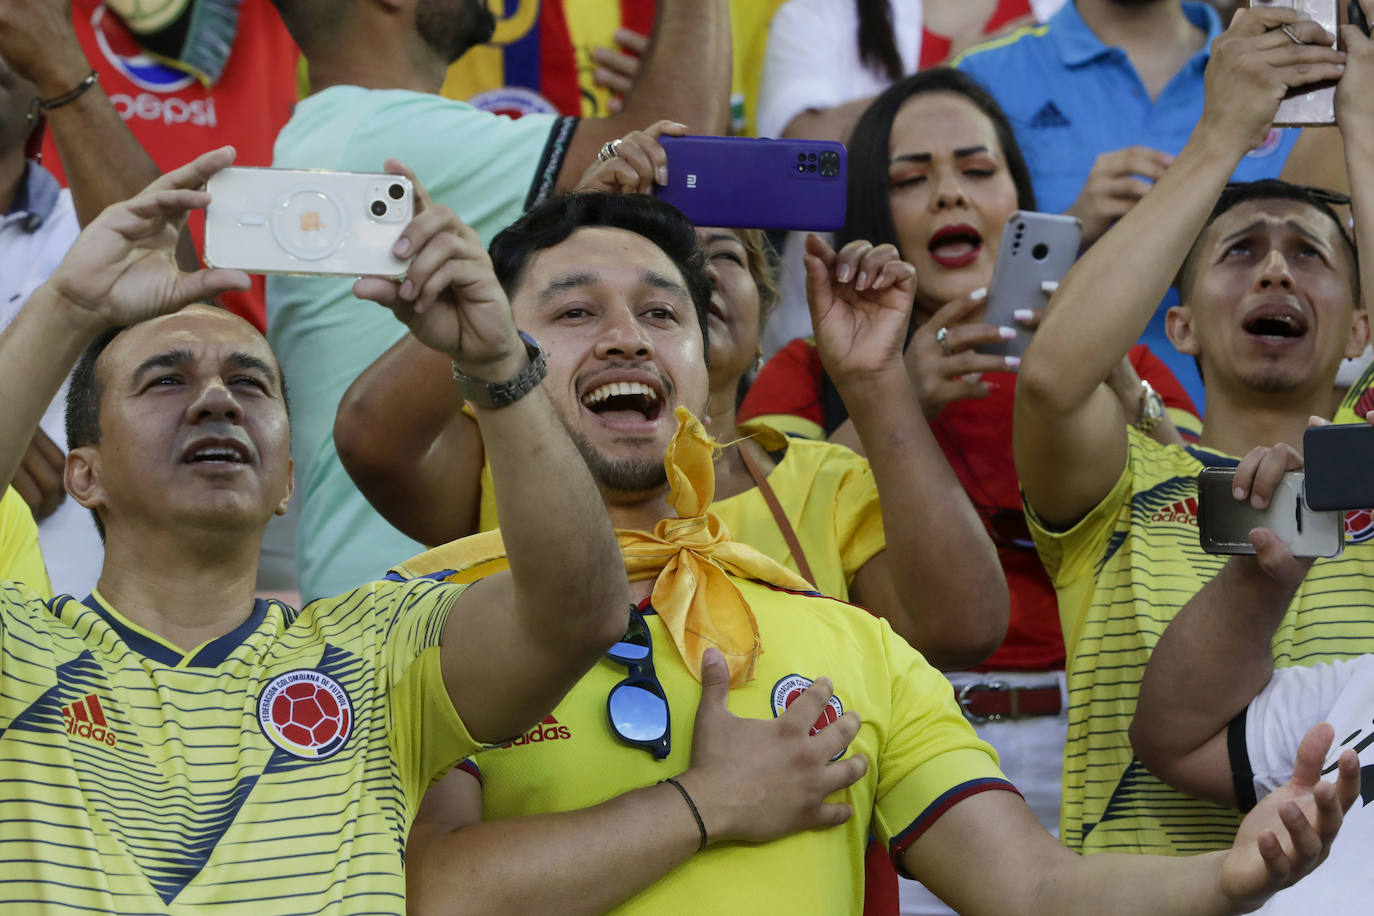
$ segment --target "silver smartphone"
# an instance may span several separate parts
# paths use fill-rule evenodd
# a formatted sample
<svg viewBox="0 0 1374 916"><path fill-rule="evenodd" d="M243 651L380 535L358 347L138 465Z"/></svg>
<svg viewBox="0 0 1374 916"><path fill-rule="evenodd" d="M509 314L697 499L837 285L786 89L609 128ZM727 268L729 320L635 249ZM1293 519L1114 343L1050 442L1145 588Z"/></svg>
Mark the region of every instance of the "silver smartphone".
<svg viewBox="0 0 1374 916"><path fill-rule="evenodd" d="M1007 356L1020 356L1029 345L1034 332L1016 321L1013 314L1020 309L1043 309L1047 300L1041 288L1045 281L1060 281L1077 258L1081 235L1081 222L1076 218L1062 215L1018 210L1011 214L1002 233L998 255L989 286L988 300L983 319L983 323L1016 328L1016 338L978 346L979 352Z"/></svg>
<svg viewBox="0 0 1374 916"><path fill-rule="evenodd" d="M403 277L409 261L396 258L391 249L413 216L413 187L403 176L374 173L234 167L214 174L206 186L212 198L206 211L205 260L211 267L240 269L254 273L280 273L306 275Z"/></svg>
<svg viewBox="0 0 1374 916"><path fill-rule="evenodd" d="M1296 557L1336 557L1342 552L1344 544L1344 517L1341 511L1315 511L1308 506L1303 495L1304 473L1299 471L1286 472L1280 480L1267 507L1258 510L1247 500L1237 500L1232 493L1235 468L1206 468L1199 474L1197 516L1200 543L1204 551L1215 554L1255 554L1248 532L1257 527L1269 528L1285 543Z"/></svg>

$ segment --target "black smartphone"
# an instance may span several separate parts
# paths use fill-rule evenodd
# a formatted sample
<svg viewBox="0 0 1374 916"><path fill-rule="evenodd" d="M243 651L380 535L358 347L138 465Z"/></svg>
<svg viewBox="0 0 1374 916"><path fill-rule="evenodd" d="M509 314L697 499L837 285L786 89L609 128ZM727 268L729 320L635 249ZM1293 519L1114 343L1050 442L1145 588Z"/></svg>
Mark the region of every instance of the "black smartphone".
<svg viewBox="0 0 1374 916"><path fill-rule="evenodd" d="M1313 427L1306 430L1303 443L1306 477L1304 494L1309 506L1316 510L1354 510L1374 508L1374 428L1366 423Z"/></svg>
<svg viewBox="0 0 1374 916"><path fill-rule="evenodd" d="M1265 509L1255 509L1248 500L1237 500L1232 493L1235 468L1206 468L1199 474L1197 519L1200 545L1205 552L1216 554L1255 554L1248 532L1257 527L1269 528L1285 543L1296 557L1332 557L1341 554L1344 544L1344 518L1341 512L1317 512L1305 503L1303 496L1303 472L1289 472L1283 475Z"/></svg>

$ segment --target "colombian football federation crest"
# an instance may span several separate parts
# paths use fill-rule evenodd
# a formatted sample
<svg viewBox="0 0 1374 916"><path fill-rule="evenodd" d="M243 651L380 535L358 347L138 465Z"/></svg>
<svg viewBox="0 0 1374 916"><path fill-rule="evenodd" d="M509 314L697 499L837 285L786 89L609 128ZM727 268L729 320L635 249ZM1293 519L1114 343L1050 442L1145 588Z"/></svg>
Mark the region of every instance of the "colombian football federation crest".
<svg viewBox="0 0 1374 916"><path fill-rule="evenodd" d="M274 745L292 755L307 760L323 759L336 753L345 745L353 727L353 713L350 699L341 685L329 676L315 670L301 669L280 675L269 681L258 700L258 718L263 732Z"/></svg>
<svg viewBox="0 0 1374 916"><path fill-rule="evenodd" d="M814 683L813 679L797 674L792 674L782 678L775 684L771 694L771 705L774 716L778 717ZM843 705L839 697L832 694L827 705L809 731L810 735L814 736L823 728L837 721L844 712ZM848 747L836 754L834 759L838 759Z"/></svg>

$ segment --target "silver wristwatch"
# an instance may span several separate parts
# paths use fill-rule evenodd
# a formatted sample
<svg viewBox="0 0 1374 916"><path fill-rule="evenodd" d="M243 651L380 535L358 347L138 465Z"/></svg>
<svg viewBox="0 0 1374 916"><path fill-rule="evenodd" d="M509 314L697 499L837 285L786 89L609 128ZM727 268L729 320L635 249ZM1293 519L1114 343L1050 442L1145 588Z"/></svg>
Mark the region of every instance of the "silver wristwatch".
<svg viewBox="0 0 1374 916"><path fill-rule="evenodd" d="M1140 432L1148 433L1154 430L1165 418L1165 406L1162 396L1143 378L1140 383L1141 387L1140 415L1134 425Z"/></svg>
<svg viewBox="0 0 1374 916"><path fill-rule="evenodd" d="M507 381L494 383L483 382L464 376L454 362L453 367L453 378L463 399L475 407L487 409L496 409L514 404L539 385L548 372L544 351L530 336L521 331L519 337L525 345L529 360L528 366L518 374Z"/></svg>

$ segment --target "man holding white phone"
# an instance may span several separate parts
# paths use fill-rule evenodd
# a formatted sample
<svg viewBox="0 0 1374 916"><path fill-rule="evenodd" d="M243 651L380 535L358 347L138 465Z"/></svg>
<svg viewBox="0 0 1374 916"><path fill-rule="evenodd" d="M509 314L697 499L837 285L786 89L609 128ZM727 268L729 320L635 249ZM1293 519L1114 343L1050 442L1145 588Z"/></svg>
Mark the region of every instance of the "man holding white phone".
<svg viewBox="0 0 1374 916"><path fill-rule="evenodd" d="M1348 56L1314 43L1331 37L1290 9L1243 10L1213 47L1203 116L1188 144L1151 191L1086 253L1062 283L1021 364L1014 429L1017 468L1038 549L1056 587L1068 648L1070 718L1061 837L1075 849L1185 853L1224 846L1235 832L1235 814L1179 794L1152 777L1132 754L1127 733L1144 667L1163 627L1221 567L1222 560L1201 551L1196 524L1198 473L1206 466L1236 466L1238 456L1281 440L1298 449L1308 416L1329 412L1332 381L1342 358L1362 351L1368 336L1355 250L1323 192L1273 181L1227 187L1236 163L1266 132L1286 88L1320 78L1341 79L1336 102L1354 189L1374 182L1374 130L1357 96L1374 78L1374 42L1347 27ZM1180 352L1197 358L1208 384L1208 412L1198 447L1158 446L1123 425L1117 400L1099 382L1106 371L1136 340L1175 275L1183 304L1169 311L1169 334ZM1374 570L1374 543L1349 543L1342 558L1317 562L1278 628L1272 663L1282 667L1374 652L1374 616L1352 613L1350 605L1374 602L1366 583ZM1361 235L1374 238L1374 207L1356 215ZM1268 497L1239 492L1260 508Z"/></svg>
<svg viewBox="0 0 1374 916"><path fill-rule="evenodd" d="M450 205L485 240L557 188L569 188L606 142L660 119L673 118L703 133L725 133L729 112L730 52L729 10L726 0L663 0L656 13L655 36L636 82L619 115L583 120L530 113L515 121L439 96L449 64L491 38L497 23L485 0L275 0L286 24L307 58L312 94L300 102L276 141L274 167L378 172L389 155L406 161L437 201ZM360 570L380 571L423 548L399 533L369 506L339 462L330 433L338 403L353 379L401 336L401 329L383 315L359 307L346 280L272 276L267 285L268 335L296 395L293 446L303 491L296 549L302 596L334 594L354 582Z"/></svg>

